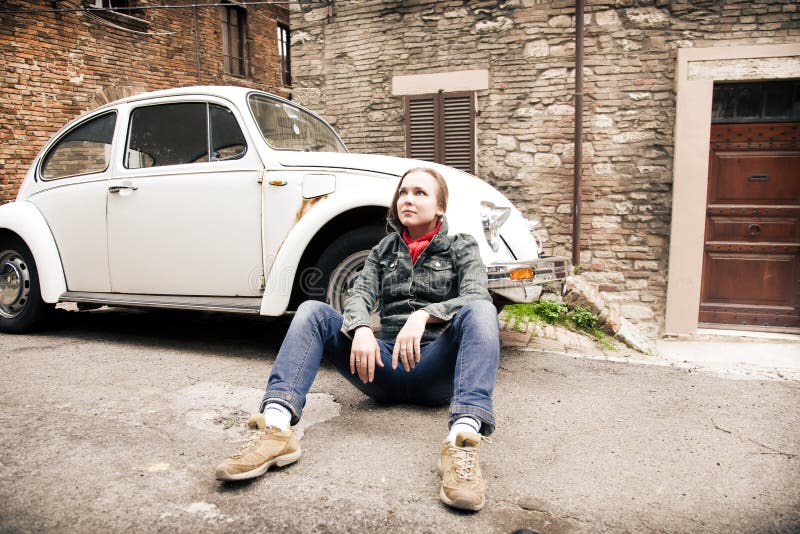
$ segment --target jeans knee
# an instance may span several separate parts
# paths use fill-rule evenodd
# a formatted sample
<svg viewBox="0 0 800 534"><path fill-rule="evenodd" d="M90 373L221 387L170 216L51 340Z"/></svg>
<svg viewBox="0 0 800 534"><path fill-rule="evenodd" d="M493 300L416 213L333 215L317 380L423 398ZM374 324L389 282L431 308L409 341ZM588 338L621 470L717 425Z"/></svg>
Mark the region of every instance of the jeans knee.
<svg viewBox="0 0 800 534"><path fill-rule="evenodd" d="M315 300L306 300L299 305L294 316L296 320L301 320L314 319L319 317L326 312L333 309L327 304L323 302Z"/></svg>
<svg viewBox="0 0 800 534"><path fill-rule="evenodd" d="M485 300L475 300L464 305L460 311L463 315L467 315L480 321L496 319L498 314L493 302Z"/></svg>
<svg viewBox="0 0 800 534"><path fill-rule="evenodd" d="M461 317L462 322L469 325L476 326L483 330L488 334L492 332L499 331L498 314L496 309L491 301L481 300L476 300L465 304L458 313Z"/></svg>

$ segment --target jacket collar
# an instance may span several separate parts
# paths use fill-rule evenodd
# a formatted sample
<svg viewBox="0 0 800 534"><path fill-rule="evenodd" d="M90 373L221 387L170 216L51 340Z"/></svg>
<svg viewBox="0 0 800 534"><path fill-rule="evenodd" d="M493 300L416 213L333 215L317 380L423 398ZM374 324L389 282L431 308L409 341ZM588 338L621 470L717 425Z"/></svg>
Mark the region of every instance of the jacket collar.
<svg viewBox="0 0 800 534"><path fill-rule="evenodd" d="M387 220L387 225L390 229L395 231L399 236L402 236L402 232L404 228L397 218L391 218ZM441 235L446 236L448 233L448 224L446 215L444 215L442 220L442 224L437 236ZM434 239L437 237L435 235Z"/></svg>
<svg viewBox="0 0 800 534"><path fill-rule="evenodd" d="M448 224L446 215L443 217L441 227L438 233L432 239L426 250L430 249L431 252L438 251L445 249L449 246L449 240L447 239L448 231ZM402 232L404 227L402 226L397 218L387 219L387 226L393 230L402 242Z"/></svg>

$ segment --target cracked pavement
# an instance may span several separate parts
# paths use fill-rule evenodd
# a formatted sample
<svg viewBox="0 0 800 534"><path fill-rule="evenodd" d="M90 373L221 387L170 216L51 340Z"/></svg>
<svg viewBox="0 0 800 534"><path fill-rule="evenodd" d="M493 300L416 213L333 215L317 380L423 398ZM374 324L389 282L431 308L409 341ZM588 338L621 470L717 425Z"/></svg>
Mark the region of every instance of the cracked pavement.
<svg viewBox="0 0 800 534"><path fill-rule="evenodd" d="M799 532L800 522L800 382L790 380L736 379L669 367L578 358L541 351L504 348L494 397L499 427L480 455L489 490L486 508L476 515L451 511L438 501L437 453L446 431L446 409L379 405L357 392L329 366L324 366L313 387L301 426L304 457L297 463L250 482L222 485L213 480L213 468L248 437L244 422L258 404L265 380L289 321L191 312L102 309L90 312L60 311L51 330L36 335L0 337L0 532L168 531L173 532L509 532L526 527L542 533L601 532Z"/></svg>

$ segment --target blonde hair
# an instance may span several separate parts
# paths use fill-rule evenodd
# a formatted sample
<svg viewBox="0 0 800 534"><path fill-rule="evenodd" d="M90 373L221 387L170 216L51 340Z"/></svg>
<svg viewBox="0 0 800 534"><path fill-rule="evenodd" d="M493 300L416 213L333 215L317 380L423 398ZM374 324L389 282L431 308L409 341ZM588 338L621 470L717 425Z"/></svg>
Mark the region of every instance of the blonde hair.
<svg viewBox="0 0 800 534"><path fill-rule="evenodd" d="M444 213L447 208L448 194L449 196L447 185L444 179L440 173L432 168L424 167L415 167L405 172L401 177L391 202L387 216L387 220L399 219L397 211L397 204L399 197L401 188L405 177L412 173L417 172L425 173L432 177L436 181L438 188L436 195L438 206Z"/></svg>

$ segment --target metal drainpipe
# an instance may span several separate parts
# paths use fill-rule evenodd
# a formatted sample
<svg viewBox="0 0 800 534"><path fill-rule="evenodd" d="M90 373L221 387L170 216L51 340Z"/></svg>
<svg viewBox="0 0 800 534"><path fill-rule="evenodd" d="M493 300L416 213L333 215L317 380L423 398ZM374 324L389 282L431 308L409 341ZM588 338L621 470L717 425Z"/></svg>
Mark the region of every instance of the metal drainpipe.
<svg viewBox="0 0 800 534"><path fill-rule="evenodd" d="M199 86L201 83L201 59L200 55L199 32L198 18L197 7L197 1L193 0L194 35L195 47L197 70L197 82Z"/></svg>
<svg viewBox="0 0 800 534"><path fill-rule="evenodd" d="M580 266L580 246L582 179L582 138L583 116L583 75L584 53L583 39L584 33L584 0L577 0L575 17L576 25L576 44L575 53L576 57L575 70L575 115L573 181L573 217L572 248L572 262L575 267Z"/></svg>

